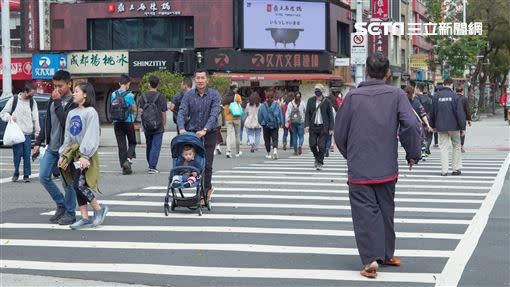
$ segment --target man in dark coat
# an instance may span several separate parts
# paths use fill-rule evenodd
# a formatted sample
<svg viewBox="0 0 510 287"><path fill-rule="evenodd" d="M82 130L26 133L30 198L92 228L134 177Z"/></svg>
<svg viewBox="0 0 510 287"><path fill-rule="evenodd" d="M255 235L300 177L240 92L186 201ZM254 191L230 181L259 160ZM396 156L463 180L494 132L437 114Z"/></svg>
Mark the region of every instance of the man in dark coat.
<svg viewBox="0 0 510 287"><path fill-rule="evenodd" d="M309 132L309 146L315 158L315 168L321 171L324 164L325 151L327 135L333 133L334 120L331 102L325 98L325 87L321 84L317 84L315 87L315 97L310 98L307 103L305 115L305 132Z"/></svg>
<svg viewBox="0 0 510 287"><path fill-rule="evenodd" d="M364 266L361 273L364 277L376 278L379 264L399 266L401 261L394 256L395 246L394 215L395 207L394 199L395 187L398 176L398 137L406 152L406 159L410 169L421 157L420 123L408 99L402 90L385 84L385 79L390 78L389 62L387 57L378 51L367 58L366 69L368 80L360 84L358 88L351 90L346 96L337 114L335 123L334 136L336 144L343 157L347 159L349 194L355 237L361 260Z"/></svg>

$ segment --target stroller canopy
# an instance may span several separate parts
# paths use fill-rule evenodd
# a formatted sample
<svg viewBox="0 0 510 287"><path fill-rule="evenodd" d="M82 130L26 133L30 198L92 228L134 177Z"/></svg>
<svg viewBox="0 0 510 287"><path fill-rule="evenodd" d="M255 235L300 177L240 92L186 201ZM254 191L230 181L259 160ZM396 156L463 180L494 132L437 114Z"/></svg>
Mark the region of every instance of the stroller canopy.
<svg viewBox="0 0 510 287"><path fill-rule="evenodd" d="M202 157L205 157L205 149L204 144L202 139L198 137L195 133L187 132L183 133L172 139L171 144L172 158L177 158L181 155L183 147L186 145L189 145L194 147L197 154Z"/></svg>

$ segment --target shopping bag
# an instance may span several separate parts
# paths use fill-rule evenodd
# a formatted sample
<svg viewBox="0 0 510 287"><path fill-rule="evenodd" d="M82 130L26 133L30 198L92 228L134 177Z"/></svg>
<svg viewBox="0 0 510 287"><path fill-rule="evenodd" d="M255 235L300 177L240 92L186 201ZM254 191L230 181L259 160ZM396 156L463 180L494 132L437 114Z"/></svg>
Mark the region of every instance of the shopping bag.
<svg viewBox="0 0 510 287"><path fill-rule="evenodd" d="M18 125L18 124L10 120L7 125L5 131L3 139L3 144L6 145L13 145L17 144L22 143L25 141L25 136L24 134Z"/></svg>

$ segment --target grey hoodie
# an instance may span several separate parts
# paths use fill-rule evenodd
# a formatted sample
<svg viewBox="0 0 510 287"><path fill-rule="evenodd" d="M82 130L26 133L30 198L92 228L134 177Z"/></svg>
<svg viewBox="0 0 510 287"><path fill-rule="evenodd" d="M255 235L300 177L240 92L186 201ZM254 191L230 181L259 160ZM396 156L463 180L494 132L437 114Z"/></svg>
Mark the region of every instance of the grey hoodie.
<svg viewBox="0 0 510 287"><path fill-rule="evenodd" d="M92 107L85 108L76 108L70 111L67 116L65 130L64 142L58 151L61 156L67 148L74 144L80 145L80 154L86 158L91 158L98 149L100 140L100 133L99 118L96 110Z"/></svg>
<svg viewBox="0 0 510 287"><path fill-rule="evenodd" d="M381 80L369 80L361 83L358 88L350 91L346 96L336 116L334 134L335 142L343 157L347 159L348 171L348 181L352 184L375 184L387 182L394 180L398 177L398 137L407 153L406 160L413 159L417 161L421 158L420 124L404 92L400 89L387 85Z"/></svg>

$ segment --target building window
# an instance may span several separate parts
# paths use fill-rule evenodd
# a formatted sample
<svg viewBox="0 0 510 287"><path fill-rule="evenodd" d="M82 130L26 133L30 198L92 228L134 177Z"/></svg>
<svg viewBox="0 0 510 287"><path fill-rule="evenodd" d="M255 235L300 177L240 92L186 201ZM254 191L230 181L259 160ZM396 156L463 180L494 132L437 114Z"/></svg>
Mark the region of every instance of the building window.
<svg viewBox="0 0 510 287"><path fill-rule="evenodd" d="M338 56L345 57L350 57L350 40L349 25L339 22L337 22L337 26L338 52Z"/></svg>
<svg viewBox="0 0 510 287"><path fill-rule="evenodd" d="M162 17L160 18L139 18L117 19L100 19L88 21L88 49L93 50L113 50L163 48L194 48L193 17Z"/></svg>

